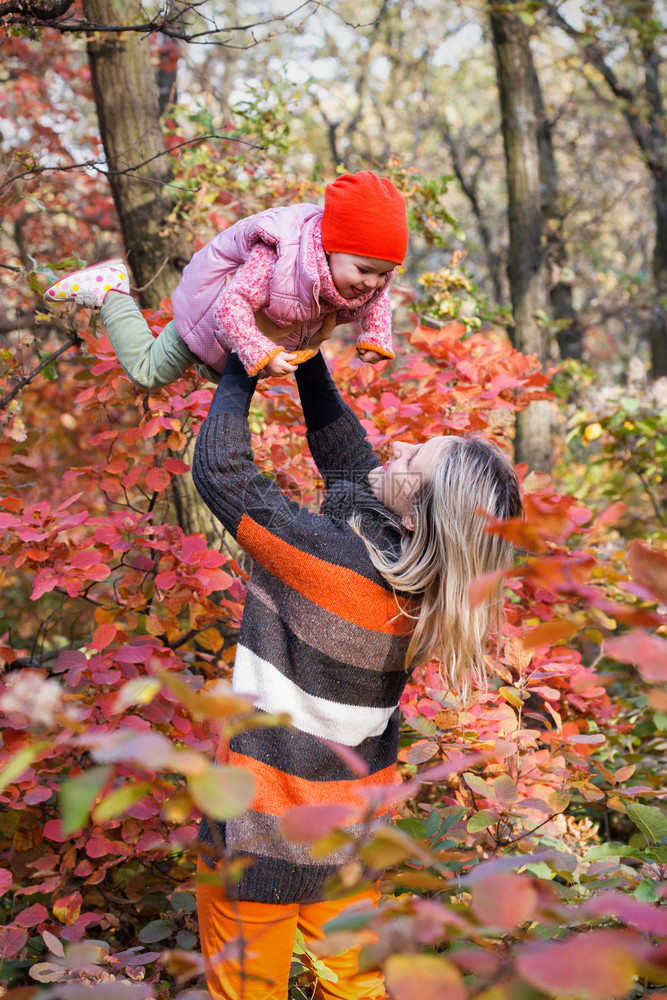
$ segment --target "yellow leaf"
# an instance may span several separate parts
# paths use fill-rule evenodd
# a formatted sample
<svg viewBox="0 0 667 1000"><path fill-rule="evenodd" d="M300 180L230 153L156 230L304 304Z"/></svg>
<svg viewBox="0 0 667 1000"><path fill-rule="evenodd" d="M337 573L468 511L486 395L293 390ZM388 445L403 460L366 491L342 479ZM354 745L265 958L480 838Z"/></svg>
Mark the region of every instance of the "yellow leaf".
<svg viewBox="0 0 667 1000"><path fill-rule="evenodd" d="M196 640L198 644L208 651L214 653L218 652L222 647L224 643L224 638L216 628L211 627L199 633Z"/></svg>
<svg viewBox="0 0 667 1000"><path fill-rule="evenodd" d="M159 692L161 688L160 682L157 678L137 677L126 683L120 690L115 698L113 710L117 712L121 712L131 705L148 705Z"/></svg>
<svg viewBox="0 0 667 1000"><path fill-rule="evenodd" d="M499 689L499 693L509 704L518 709L522 708L523 702L520 691L513 687L501 686Z"/></svg>
<svg viewBox="0 0 667 1000"><path fill-rule="evenodd" d="M228 682L222 680L218 680L206 690L199 692L194 691L181 677L172 672L165 672L160 675L160 682L176 695L196 718L226 718L231 716L246 715L253 711L252 706L244 699L234 694Z"/></svg>
<svg viewBox="0 0 667 1000"><path fill-rule="evenodd" d="M602 433L602 428L600 424L596 422L587 425L584 430L582 436L583 440L586 445L590 444L594 440L600 437Z"/></svg>
<svg viewBox="0 0 667 1000"><path fill-rule="evenodd" d="M165 818L168 822L176 824L184 823L192 811L195 807L192 797L187 789L181 788L176 791L164 804L162 811Z"/></svg>

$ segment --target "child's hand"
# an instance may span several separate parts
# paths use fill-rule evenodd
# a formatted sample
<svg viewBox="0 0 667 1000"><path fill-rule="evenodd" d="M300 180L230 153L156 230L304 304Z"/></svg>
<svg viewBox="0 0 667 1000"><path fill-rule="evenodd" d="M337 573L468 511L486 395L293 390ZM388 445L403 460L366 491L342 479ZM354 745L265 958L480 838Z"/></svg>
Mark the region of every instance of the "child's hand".
<svg viewBox="0 0 667 1000"><path fill-rule="evenodd" d="M387 360L387 357L373 350L367 349L358 349L357 353L360 360L366 363L373 364L383 360Z"/></svg>
<svg viewBox="0 0 667 1000"><path fill-rule="evenodd" d="M266 365L261 373L264 377L273 376L282 376L296 371L296 365L290 363L291 360L297 356L293 353L289 354L282 350L278 355L274 356Z"/></svg>

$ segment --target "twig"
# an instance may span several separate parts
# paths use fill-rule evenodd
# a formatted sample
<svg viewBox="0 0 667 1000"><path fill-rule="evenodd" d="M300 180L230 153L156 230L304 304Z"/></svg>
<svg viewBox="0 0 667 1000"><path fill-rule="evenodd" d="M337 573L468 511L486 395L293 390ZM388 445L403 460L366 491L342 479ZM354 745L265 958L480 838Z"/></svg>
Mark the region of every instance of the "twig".
<svg viewBox="0 0 667 1000"><path fill-rule="evenodd" d="M105 176L131 174L142 168L153 161L180 148L209 139L219 139L237 142L257 150L262 150L267 148L233 136L210 133L173 145L141 162L129 167L117 170L109 169L109 164L127 154L118 154L110 160L91 160L73 164L61 164L53 166L38 166L27 169L10 177L0 185L0 192L25 176L37 176L48 171L73 171L91 169Z"/></svg>
<svg viewBox="0 0 667 1000"><path fill-rule="evenodd" d="M39 373L73 346L79 343L81 339L77 332L70 335L68 342L44 360L16 384L13 389L0 398L0 410L5 409L9 404L19 393L26 386L30 384Z"/></svg>
<svg viewBox="0 0 667 1000"><path fill-rule="evenodd" d="M133 286L134 290L140 293L144 291L150 287L160 274L168 262L170 257L166 256L162 264L152 277L145 285L141 287L137 287Z"/></svg>

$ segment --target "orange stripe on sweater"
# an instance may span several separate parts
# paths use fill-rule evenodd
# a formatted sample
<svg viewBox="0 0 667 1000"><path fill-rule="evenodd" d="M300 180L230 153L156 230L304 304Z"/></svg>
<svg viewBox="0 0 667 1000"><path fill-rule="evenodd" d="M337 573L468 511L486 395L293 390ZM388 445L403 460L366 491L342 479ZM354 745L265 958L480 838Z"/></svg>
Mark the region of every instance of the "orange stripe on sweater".
<svg viewBox="0 0 667 1000"><path fill-rule="evenodd" d="M395 764L371 775L358 779L324 782L312 781L291 775L247 756L231 751L224 763L242 768L253 774L256 782L256 795L249 809L281 817L292 808L302 805L349 805L356 808L365 808L366 800L360 793L361 789L393 784L396 769ZM385 805L378 812L386 812Z"/></svg>
<svg viewBox="0 0 667 1000"><path fill-rule="evenodd" d="M283 582L324 609L351 623L372 630L393 635L408 635L412 630L415 622L401 614L393 594L353 570L334 564L303 551L276 536L244 514L237 533L237 540L249 554ZM406 612L411 610L408 602L403 602ZM419 605L412 605L413 614Z"/></svg>

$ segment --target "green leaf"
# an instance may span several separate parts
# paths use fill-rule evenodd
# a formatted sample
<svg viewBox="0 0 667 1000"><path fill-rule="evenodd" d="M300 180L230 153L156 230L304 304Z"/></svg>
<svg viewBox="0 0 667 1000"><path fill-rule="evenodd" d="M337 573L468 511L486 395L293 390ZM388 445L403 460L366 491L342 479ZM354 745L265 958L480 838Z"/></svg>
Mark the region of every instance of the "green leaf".
<svg viewBox="0 0 667 1000"><path fill-rule="evenodd" d="M413 729L425 736L430 737L434 736L437 731L437 727L434 721L421 716L417 716L408 720L408 725Z"/></svg>
<svg viewBox="0 0 667 1000"><path fill-rule="evenodd" d="M644 835L648 841L657 845L667 838L667 815L656 807L633 803L626 807L627 814Z"/></svg>
<svg viewBox="0 0 667 1000"><path fill-rule="evenodd" d="M187 913L191 913L195 911L196 907L196 898L193 893L175 891L171 896L170 900L173 908Z"/></svg>
<svg viewBox="0 0 667 1000"><path fill-rule="evenodd" d="M464 772L463 779L475 794L484 798L494 798L493 788L483 779L477 775L471 772Z"/></svg>
<svg viewBox="0 0 667 1000"><path fill-rule="evenodd" d="M593 846L586 854L582 860L589 862L610 858L619 857L633 857L639 860L643 860L641 851L635 847L623 844L605 843L605 844Z"/></svg>
<svg viewBox="0 0 667 1000"><path fill-rule="evenodd" d="M178 932L176 939L176 943L181 947L185 949L193 949L197 942L197 937L193 932L183 929Z"/></svg>
<svg viewBox="0 0 667 1000"><path fill-rule="evenodd" d="M115 769L112 765L105 765L90 768L76 777L67 779L60 787L59 796L59 801L62 820L62 833L67 836L79 830L85 825L94 802L101 789L110 781Z"/></svg>
<svg viewBox="0 0 667 1000"><path fill-rule="evenodd" d="M651 903L656 902L660 897L657 888L657 883L649 879L644 879L637 888L633 894L639 901Z"/></svg>
<svg viewBox="0 0 667 1000"><path fill-rule="evenodd" d="M21 776L31 765L41 751L49 745L49 741L40 741L24 748L16 753L3 769L0 772L0 791L1 791Z"/></svg>
<svg viewBox="0 0 667 1000"><path fill-rule="evenodd" d="M103 823L124 813L130 806L150 792L151 786L149 782L128 782L114 790L95 807L93 817L96 823Z"/></svg>
<svg viewBox="0 0 667 1000"><path fill-rule="evenodd" d="M488 809L483 809L473 814L468 821L467 826L468 832L473 833L482 831L489 828L498 820L499 816L495 811Z"/></svg>
<svg viewBox="0 0 667 1000"><path fill-rule="evenodd" d="M437 809L432 809L427 818L424 825L424 834L417 834L423 839L428 839L432 837L441 830L443 823L442 818Z"/></svg>
<svg viewBox="0 0 667 1000"><path fill-rule="evenodd" d="M151 922L141 929L138 934L139 940L143 943L155 943L171 936L175 928L173 924L169 921L158 919Z"/></svg>
<svg viewBox="0 0 667 1000"><path fill-rule="evenodd" d="M429 836L427 832L427 825L423 822L415 818L400 818L395 821L394 825L405 832L412 837L417 839L424 840Z"/></svg>

